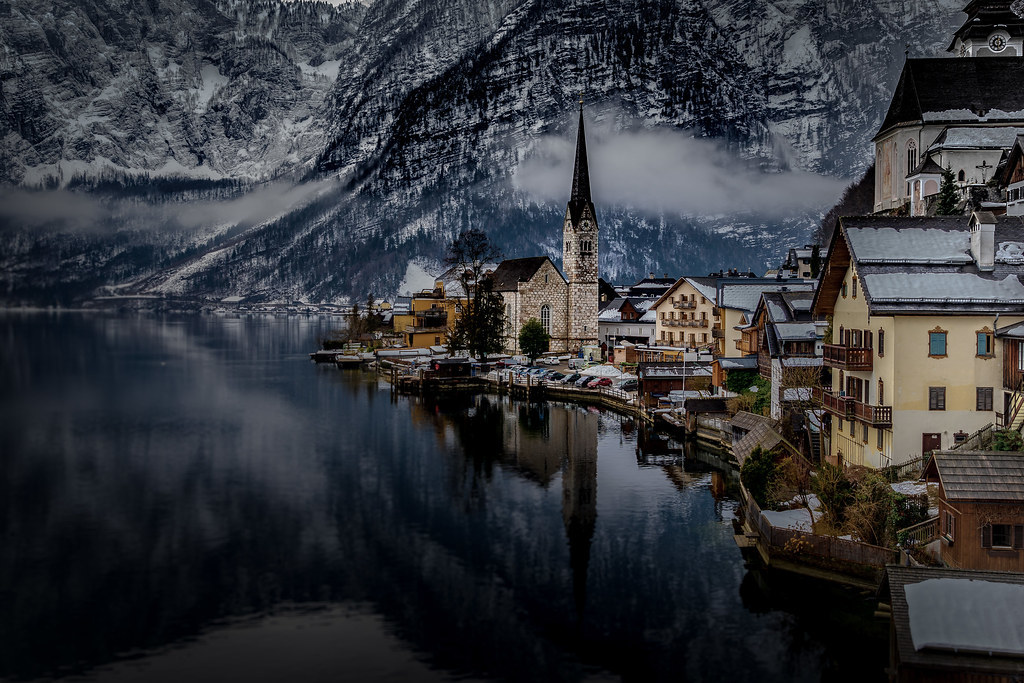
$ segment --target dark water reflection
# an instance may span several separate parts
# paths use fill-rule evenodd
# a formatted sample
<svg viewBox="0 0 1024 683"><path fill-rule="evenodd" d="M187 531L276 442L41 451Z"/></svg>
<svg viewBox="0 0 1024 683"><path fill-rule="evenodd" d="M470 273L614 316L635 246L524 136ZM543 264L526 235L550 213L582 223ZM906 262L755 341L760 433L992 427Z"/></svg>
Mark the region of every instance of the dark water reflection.
<svg viewBox="0 0 1024 683"><path fill-rule="evenodd" d="M748 569L732 539L735 504L726 476L612 413L566 405L535 405L489 396L434 402L395 397L371 376L309 365L305 355L332 323L319 319L122 318L0 315L0 446L0 678L29 679L68 676L97 680L313 680L512 679L863 680L880 677L887 627L862 618L873 606L864 597Z"/></svg>

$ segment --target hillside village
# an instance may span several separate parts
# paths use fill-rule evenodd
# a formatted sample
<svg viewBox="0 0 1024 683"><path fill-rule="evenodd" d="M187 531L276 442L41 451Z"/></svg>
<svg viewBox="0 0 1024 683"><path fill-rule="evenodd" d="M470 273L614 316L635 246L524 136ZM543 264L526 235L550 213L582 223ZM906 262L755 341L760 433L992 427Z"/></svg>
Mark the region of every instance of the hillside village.
<svg viewBox="0 0 1024 683"><path fill-rule="evenodd" d="M978 681L1024 674L1024 642L1019 637L1003 649L1012 656L981 655L956 628L935 627L930 646L917 646L925 627L914 626L933 593L929 578L975 578L966 594L1019 628L1020 613L1006 617L998 595L1021 602L1024 566L1024 464L1020 435L1024 422L1024 20L1006 0L970 0L966 19L947 46L952 57L907 58L883 123L874 138L873 199L870 215L839 217L826 245L794 245L778 268L762 275L735 270L673 277L653 273L631 285L611 285L598 278L598 214L590 193L583 102L580 107L574 171L563 226L563 268L544 255L484 264L506 311L502 358L521 355L518 332L533 318L544 328L552 355L607 362L638 377L636 403L651 416L664 411L694 426L702 414L731 419L737 461L753 452L742 438L757 433L774 435L754 445L799 458L809 466L919 474L934 484L938 512L901 539L902 547L928 547L932 569L889 567L885 603L893 611L894 656L902 681L980 671ZM446 338L468 298L457 264L436 277L435 286L382 308L401 346L451 355ZM919 564L905 552L903 564Z"/></svg>

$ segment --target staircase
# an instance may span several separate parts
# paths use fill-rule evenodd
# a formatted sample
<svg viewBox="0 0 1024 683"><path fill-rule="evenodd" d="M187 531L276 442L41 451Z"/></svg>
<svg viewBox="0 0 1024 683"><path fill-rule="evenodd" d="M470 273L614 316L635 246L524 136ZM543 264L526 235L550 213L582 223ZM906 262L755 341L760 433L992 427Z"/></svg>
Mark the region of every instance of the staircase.
<svg viewBox="0 0 1024 683"><path fill-rule="evenodd" d="M1024 424L1024 381L1023 379L1011 396L1008 412L1004 422L1005 428L1019 432Z"/></svg>

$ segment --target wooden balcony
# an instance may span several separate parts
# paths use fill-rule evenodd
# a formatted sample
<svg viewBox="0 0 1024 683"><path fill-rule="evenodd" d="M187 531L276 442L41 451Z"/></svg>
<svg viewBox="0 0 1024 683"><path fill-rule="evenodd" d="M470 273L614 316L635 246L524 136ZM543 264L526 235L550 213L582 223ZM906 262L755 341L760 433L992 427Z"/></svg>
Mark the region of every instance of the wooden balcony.
<svg viewBox="0 0 1024 683"><path fill-rule="evenodd" d="M850 347L834 344L825 344L823 351L823 361L826 366L847 371L871 371L873 367L873 349L862 347Z"/></svg>
<svg viewBox="0 0 1024 683"><path fill-rule="evenodd" d="M696 309L696 302L687 300L681 301L673 302L673 307L677 309Z"/></svg>
<svg viewBox="0 0 1024 683"><path fill-rule="evenodd" d="M767 353L761 351L758 355L758 369L761 377L770 381L772 378L772 357Z"/></svg>
<svg viewBox="0 0 1024 683"><path fill-rule="evenodd" d="M725 336L725 330L719 327L714 327L716 328L712 328L712 339L723 339Z"/></svg>
<svg viewBox="0 0 1024 683"><path fill-rule="evenodd" d="M848 410L852 405L852 417L875 426L891 426L892 422L892 406L878 406L866 404L862 402L847 399L847 406Z"/></svg>
<svg viewBox="0 0 1024 683"><path fill-rule="evenodd" d="M838 396L827 390L815 387L811 390L813 398L820 401L824 409L830 413L844 419L850 419L852 416L852 405L853 401L848 401L847 397Z"/></svg>

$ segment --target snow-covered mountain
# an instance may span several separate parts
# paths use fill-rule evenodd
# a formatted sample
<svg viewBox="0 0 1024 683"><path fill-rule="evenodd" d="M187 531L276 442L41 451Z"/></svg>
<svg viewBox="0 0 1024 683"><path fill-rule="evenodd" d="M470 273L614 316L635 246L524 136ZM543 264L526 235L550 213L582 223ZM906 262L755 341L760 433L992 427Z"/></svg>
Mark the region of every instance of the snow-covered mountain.
<svg viewBox="0 0 1024 683"><path fill-rule="evenodd" d="M584 99L605 278L630 278L650 271L699 273L729 265L759 269L793 242L802 242L849 178L860 173L905 55L938 55L961 18L962 0L394 0L344 4L258 0L163 0L129 4L116 0L0 0L0 176L7 184L0 212L0 259L6 301L67 301L106 286L111 291L197 296L324 300L395 292L411 259L436 260L452 236L469 225L482 226L512 257L546 252L557 260L577 102Z"/></svg>

